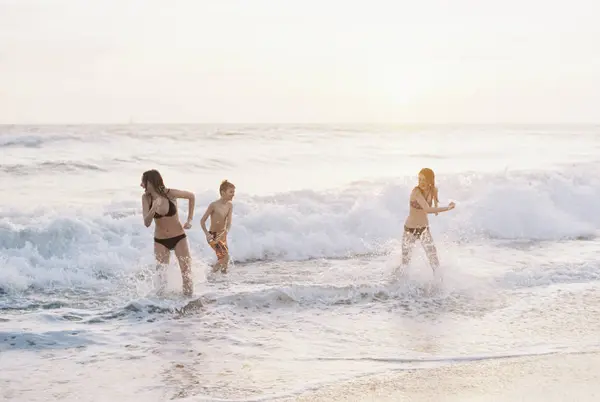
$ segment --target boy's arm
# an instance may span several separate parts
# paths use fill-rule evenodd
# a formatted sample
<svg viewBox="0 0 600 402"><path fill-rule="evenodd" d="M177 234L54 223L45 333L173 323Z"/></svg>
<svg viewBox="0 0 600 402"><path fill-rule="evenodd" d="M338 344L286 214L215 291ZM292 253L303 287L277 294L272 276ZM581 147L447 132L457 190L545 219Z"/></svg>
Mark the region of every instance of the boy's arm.
<svg viewBox="0 0 600 402"><path fill-rule="evenodd" d="M210 203L200 221L200 224L203 231L208 238L209 234L207 229L206 226L206 222L209 216L212 214L213 210L213 203Z"/></svg>
<svg viewBox="0 0 600 402"><path fill-rule="evenodd" d="M231 227L232 219L232 215L233 205L231 205L230 209L226 218L227 223L226 224L226 233L229 233Z"/></svg>

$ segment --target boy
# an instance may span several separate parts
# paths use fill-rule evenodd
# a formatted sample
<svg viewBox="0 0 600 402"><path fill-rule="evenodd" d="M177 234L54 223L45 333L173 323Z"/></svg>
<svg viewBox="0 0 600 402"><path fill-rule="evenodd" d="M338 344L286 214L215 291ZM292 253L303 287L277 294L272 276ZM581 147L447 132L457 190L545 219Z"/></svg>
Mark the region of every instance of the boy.
<svg viewBox="0 0 600 402"><path fill-rule="evenodd" d="M226 273L228 268L229 256L227 242L227 235L230 229L232 220L232 200L235 194L235 186L226 180L221 183L219 190L220 194L220 198L209 205L200 222L202 230L204 231L208 243L212 247L216 254L218 262L213 266L213 273L220 269L222 273ZM206 230L206 221L210 216L210 230Z"/></svg>

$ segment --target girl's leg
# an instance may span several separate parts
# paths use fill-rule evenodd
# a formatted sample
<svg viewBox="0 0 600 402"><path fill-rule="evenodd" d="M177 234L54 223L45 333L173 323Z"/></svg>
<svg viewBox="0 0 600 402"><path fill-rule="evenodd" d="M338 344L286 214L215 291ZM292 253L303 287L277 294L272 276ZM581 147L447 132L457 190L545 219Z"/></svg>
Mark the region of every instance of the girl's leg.
<svg viewBox="0 0 600 402"><path fill-rule="evenodd" d="M191 296L193 293L193 285L191 267L192 260L191 260L187 238L184 238L179 241L175 247L175 254L178 259L182 277L183 288L183 292L185 296Z"/></svg>
<svg viewBox="0 0 600 402"><path fill-rule="evenodd" d="M156 242L154 244L154 251L156 262L157 262L156 269L158 276L158 293L160 294L164 291L166 283L165 271L169 263L170 257L170 251L163 245Z"/></svg>
<svg viewBox="0 0 600 402"><path fill-rule="evenodd" d="M416 240L416 236L410 232L405 230L403 234L402 245L402 263L401 270L404 271L410 263L411 259L413 246Z"/></svg>
<svg viewBox="0 0 600 402"><path fill-rule="evenodd" d="M437 253L437 250L435 245L429 228L427 228L421 236L421 241L424 249L428 258L433 271L436 272L439 267L439 261Z"/></svg>

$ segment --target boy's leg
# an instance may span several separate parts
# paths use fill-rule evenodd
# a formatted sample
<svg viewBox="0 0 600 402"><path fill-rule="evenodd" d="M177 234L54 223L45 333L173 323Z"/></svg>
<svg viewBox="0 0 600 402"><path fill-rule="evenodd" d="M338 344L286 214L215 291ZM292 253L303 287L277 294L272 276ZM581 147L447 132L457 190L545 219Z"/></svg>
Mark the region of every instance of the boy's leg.
<svg viewBox="0 0 600 402"><path fill-rule="evenodd" d="M218 263L222 273L227 273L229 259L229 255L228 253L220 259Z"/></svg>
<svg viewBox="0 0 600 402"><path fill-rule="evenodd" d="M217 257L217 263L213 267L213 272L220 270L224 273L227 272L229 258L227 240L224 236L218 240L214 241L210 243L211 246L215 252Z"/></svg>
<svg viewBox="0 0 600 402"><path fill-rule="evenodd" d="M226 273L228 268L229 259L229 255L227 241L227 239L224 234L221 239L219 241L219 251L218 256L220 268L222 273Z"/></svg>

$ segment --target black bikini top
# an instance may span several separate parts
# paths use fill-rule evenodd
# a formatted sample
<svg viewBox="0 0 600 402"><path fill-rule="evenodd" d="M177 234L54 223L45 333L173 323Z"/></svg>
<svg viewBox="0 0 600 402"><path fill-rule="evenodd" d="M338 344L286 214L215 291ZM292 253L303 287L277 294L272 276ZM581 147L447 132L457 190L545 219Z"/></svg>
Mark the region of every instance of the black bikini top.
<svg viewBox="0 0 600 402"><path fill-rule="evenodd" d="M175 215L177 211L175 203L174 203L169 199L168 198L169 205L169 209L166 215L161 215L157 213L155 213L154 218L158 219L162 218L166 216L167 217L173 216ZM152 202L150 206L151 207L152 206Z"/></svg>

